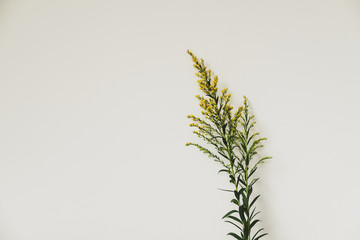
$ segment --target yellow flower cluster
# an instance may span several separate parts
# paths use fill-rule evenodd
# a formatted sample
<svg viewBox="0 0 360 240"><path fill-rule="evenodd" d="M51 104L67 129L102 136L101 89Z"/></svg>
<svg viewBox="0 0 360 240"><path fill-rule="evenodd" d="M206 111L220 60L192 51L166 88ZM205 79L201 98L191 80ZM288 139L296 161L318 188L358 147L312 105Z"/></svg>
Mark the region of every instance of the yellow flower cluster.
<svg viewBox="0 0 360 240"><path fill-rule="evenodd" d="M200 126L199 125L194 123L190 123L189 126L192 127L196 127L200 128Z"/></svg>
<svg viewBox="0 0 360 240"><path fill-rule="evenodd" d="M243 101L244 105L244 109L246 113L248 112L248 108L249 104L248 106L248 101L245 95L244 97L243 95L244 99L244 103Z"/></svg>
<svg viewBox="0 0 360 240"><path fill-rule="evenodd" d="M217 75L211 83L207 79L207 78L210 79L212 78L207 76L209 75L206 75L206 76L198 80L198 83L201 90L206 94L211 95L215 95L217 91Z"/></svg>
<svg viewBox="0 0 360 240"><path fill-rule="evenodd" d="M198 118L193 115L188 115L187 118L190 118L194 121L198 121L201 119L199 118Z"/></svg>
<svg viewBox="0 0 360 240"><path fill-rule="evenodd" d="M233 109L233 107L229 105L227 105L224 107L224 111L229 112Z"/></svg>
<svg viewBox="0 0 360 240"><path fill-rule="evenodd" d="M199 69L198 64L199 62L196 56L189 50L187 50L187 53L191 56L194 63L195 63L194 66L195 68Z"/></svg>
<svg viewBox="0 0 360 240"><path fill-rule="evenodd" d="M219 117L219 110L217 104L213 98L205 99L204 97L197 95L196 97L199 101L200 102L199 105L204 111L202 111L202 114L208 119L213 119L220 120Z"/></svg>
<svg viewBox="0 0 360 240"><path fill-rule="evenodd" d="M231 120L231 111L233 108L229 103L231 98L231 94L227 94L228 89L226 88L222 90L222 93L220 97L221 104L223 105L223 116L228 118L228 120ZM236 113L239 114L241 113L237 111Z"/></svg>
<svg viewBox="0 0 360 240"><path fill-rule="evenodd" d="M232 94L227 94L228 88L226 88L222 90L221 100L226 104L230 101L231 95Z"/></svg>
<svg viewBox="0 0 360 240"><path fill-rule="evenodd" d="M244 106L240 106L234 114L234 116L232 120L232 121L236 123L240 118L241 116L241 114L244 108L242 107Z"/></svg>
<svg viewBox="0 0 360 240"><path fill-rule="evenodd" d="M207 70L203 59L198 60L198 59L191 51L187 50L187 53L191 56L194 63L194 67L200 71L194 75L200 78L198 81L199 86L202 91L206 94L211 96L215 96L218 89L217 88L218 78L216 75L212 81L212 73L211 69Z"/></svg>
<svg viewBox="0 0 360 240"><path fill-rule="evenodd" d="M198 95L195 97L199 100L199 104L202 109L201 113L202 113L205 118L209 120L217 126L222 126L226 125L236 128L242 113L244 107L239 107L233 115L231 112L233 108L230 104L231 95L226 88L221 91L221 94L217 95L218 76L212 76L211 68L207 70L203 59L198 59L192 52L188 50L187 52L192 58L195 68L199 71L195 74L198 78L199 76L198 83L201 90L207 96L202 96ZM199 118L190 115L189 118L192 118L192 120L199 123L201 125L191 124L190 126L194 127L198 127L200 131L202 130L200 126L204 126L205 122Z"/></svg>

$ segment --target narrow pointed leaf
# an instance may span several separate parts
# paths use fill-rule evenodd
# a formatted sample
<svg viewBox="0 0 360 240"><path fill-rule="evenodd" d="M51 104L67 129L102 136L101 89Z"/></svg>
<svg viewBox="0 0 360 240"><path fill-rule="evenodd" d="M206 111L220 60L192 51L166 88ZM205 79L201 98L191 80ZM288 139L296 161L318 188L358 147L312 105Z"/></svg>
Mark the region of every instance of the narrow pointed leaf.
<svg viewBox="0 0 360 240"><path fill-rule="evenodd" d="M236 210L232 210L230 211L223 216L222 219L223 219L229 216L234 213L239 212Z"/></svg>
<svg viewBox="0 0 360 240"><path fill-rule="evenodd" d="M264 233L266 234L263 234L255 238L254 240L258 240L263 237L267 235L268 235L268 233Z"/></svg>
<svg viewBox="0 0 360 240"><path fill-rule="evenodd" d="M239 200L240 192L239 192L235 190L233 191L235 196L237 200Z"/></svg>
<svg viewBox="0 0 360 240"><path fill-rule="evenodd" d="M262 212L259 211L254 214L252 214L250 218L251 220L260 213Z"/></svg>
<svg viewBox="0 0 360 240"><path fill-rule="evenodd" d="M250 209L256 201L260 196L261 195L259 195L255 197L252 201L250 205Z"/></svg>
<svg viewBox="0 0 360 240"><path fill-rule="evenodd" d="M242 231L241 227L240 227L234 223L230 221L226 220L225 222L229 223L236 227L237 228L241 231Z"/></svg>
<svg viewBox="0 0 360 240"><path fill-rule="evenodd" d="M232 236L237 239L240 240L242 240L242 238L238 235L232 232L231 232L226 235L228 235Z"/></svg>
<svg viewBox="0 0 360 240"><path fill-rule="evenodd" d="M228 158L225 154L220 151L217 152L226 159L228 159Z"/></svg>
<svg viewBox="0 0 360 240"><path fill-rule="evenodd" d="M252 181L250 184L251 188L259 179L260 178L257 178L253 180Z"/></svg>
<svg viewBox="0 0 360 240"><path fill-rule="evenodd" d="M244 192L241 193L241 194L244 205L247 206L248 204L248 199Z"/></svg>
<svg viewBox="0 0 360 240"><path fill-rule="evenodd" d="M245 213L244 215L245 211L245 207L244 206L240 206L239 209L239 215L243 223L246 222Z"/></svg>
<svg viewBox="0 0 360 240"><path fill-rule="evenodd" d="M242 221L238 218L230 215L226 218L229 218L240 223L241 225L242 223Z"/></svg>
<svg viewBox="0 0 360 240"><path fill-rule="evenodd" d="M257 169L257 167L256 167L252 168L252 170L250 172L249 177L250 177L254 174Z"/></svg>
<svg viewBox="0 0 360 240"><path fill-rule="evenodd" d="M230 201L236 205L239 205L239 201L236 199L233 199Z"/></svg>
<svg viewBox="0 0 360 240"><path fill-rule="evenodd" d="M248 192L248 199L250 199L250 197L253 191L253 188L250 186L249 185Z"/></svg>
<svg viewBox="0 0 360 240"><path fill-rule="evenodd" d="M259 233L265 229L263 228L262 228L258 230L253 237L252 240L256 239L255 238L258 234Z"/></svg>
<svg viewBox="0 0 360 240"><path fill-rule="evenodd" d="M242 186L246 186L246 184L239 176L238 181L244 185Z"/></svg>
<svg viewBox="0 0 360 240"><path fill-rule="evenodd" d="M261 221L257 219L258 220L254 220L250 225L250 228L253 228L256 224L257 223Z"/></svg>
<svg viewBox="0 0 360 240"><path fill-rule="evenodd" d="M230 173L229 172L229 170L227 169L221 169L218 173L218 174L222 172Z"/></svg>

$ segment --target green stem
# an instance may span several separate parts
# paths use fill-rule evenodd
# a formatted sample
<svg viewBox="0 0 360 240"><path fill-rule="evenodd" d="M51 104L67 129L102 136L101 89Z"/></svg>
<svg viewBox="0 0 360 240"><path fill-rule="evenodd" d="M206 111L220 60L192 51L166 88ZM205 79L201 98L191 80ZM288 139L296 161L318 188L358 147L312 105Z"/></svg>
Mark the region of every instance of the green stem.
<svg viewBox="0 0 360 240"><path fill-rule="evenodd" d="M250 240L251 233L250 224L250 211L249 204L250 200L249 191L249 176L248 178L249 164L250 161L247 147L248 149L249 131L249 127L248 129L249 122L248 113L246 110L247 110L247 106L244 107L246 108L245 113L245 119L244 123L245 139L244 145L245 147L244 151L245 163L245 175L246 193L247 203L245 207L246 208L245 210L247 214L248 218L247 220L248 236L245 236L247 240Z"/></svg>

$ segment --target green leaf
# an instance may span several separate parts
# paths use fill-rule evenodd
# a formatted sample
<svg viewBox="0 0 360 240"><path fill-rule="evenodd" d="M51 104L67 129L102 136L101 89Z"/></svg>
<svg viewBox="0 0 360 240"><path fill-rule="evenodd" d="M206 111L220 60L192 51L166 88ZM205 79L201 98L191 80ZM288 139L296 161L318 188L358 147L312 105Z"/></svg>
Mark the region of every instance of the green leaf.
<svg viewBox="0 0 360 240"><path fill-rule="evenodd" d="M255 213L250 219L252 219L257 215L262 212L259 211Z"/></svg>
<svg viewBox="0 0 360 240"><path fill-rule="evenodd" d="M252 201L249 208L253 207L252 206L260 196L261 195L259 195L255 197Z"/></svg>
<svg viewBox="0 0 360 240"><path fill-rule="evenodd" d="M254 239L254 240L258 240L264 236L268 235L268 233L264 233L266 234L263 234Z"/></svg>
<svg viewBox="0 0 360 240"><path fill-rule="evenodd" d="M255 238L258 234L259 233L265 229L263 228L262 228L258 230L253 237L252 240L256 239Z"/></svg>
<svg viewBox="0 0 360 240"><path fill-rule="evenodd" d="M220 104L220 106L218 112L219 114L223 106L223 104Z"/></svg>
<svg viewBox="0 0 360 240"><path fill-rule="evenodd" d="M237 228L241 231L242 231L241 227L240 227L234 223L230 221L226 220L225 222L229 223L236 227Z"/></svg>
<svg viewBox="0 0 360 240"><path fill-rule="evenodd" d="M225 138L223 136L222 140L225 146L227 146L227 142Z"/></svg>
<svg viewBox="0 0 360 240"><path fill-rule="evenodd" d="M233 191L235 196L237 200L239 200L240 192L239 192L235 190Z"/></svg>
<svg viewBox="0 0 360 240"><path fill-rule="evenodd" d="M253 187L252 186L260 179L258 178L254 179L253 179L250 184L249 186Z"/></svg>
<svg viewBox="0 0 360 240"><path fill-rule="evenodd" d="M260 133L257 132L257 133L252 134L252 137L251 135L247 142L248 145L252 139L256 136L260 134Z"/></svg>
<svg viewBox="0 0 360 240"><path fill-rule="evenodd" d="M218 174L222 172L230 173L231 172L227 169L221 169L218 173Z"/></svg>
<svg viewBox="0 0 360 240"><path fill-rule="evenodd" d="M251 171L251 174L255 171L257 167L260 163L264 163L264 160L269 159L271 159L271 157L264 157L259 160L258 161L254 166Z"/></svg>
<svg viewBox="0 0 360 240"><path fill-rule="evenodd" d="M229 177L230 179L230 183L231 183L235 184L235 180L234 175L233 177L230 173Z"/></svg>
<svg viewBox="0 0 360 240"><path fill-rule="evenodd" d="M228 157L220 151L217 152L226 159L228 159Z"/></svg>
<svg viewBox="0 0 360 240"><path fill-rule="evenodd" d="M250 186L249 185L248 192L248 197L249 199L253 191L253 188Z"/></svg>
<svg viewBox="0 0 360 240"><path fill-rule="evenodd" d="M240 144L242 148L242 151L247 152L247 146L243 143Z"/></svg>
<svg viewBox="0 0 360 240"><path fill-rule="evenodd" d="M222 127L223 132L225 133L226 128L227 124L225 123ZM227 145L226 143L225 145ZM224 140L224 139L223 138L223 140ZM226 140L225 139L225 141L226 141ZM225 142L224 141L224 143L225 143Z"/></svg>
<svg viewBox="0 0 360 240"><path fill-rule="evenodd" d="M246 184L240 177L239 175L238 180L238 182L242 183L245 187L246 185Z"/></svg>
<svg viewBox="0 0 360 240"><path fill-rule="evenodd" d="M238 206L239 205L239 201L236 199L232 199L231 202Z"/></svg>
<svg viewBox="0 0 360 240"><path fill-rule="evenodd" d="M254 220L250 225L250 228L253 228L256 224L257 223L261 221L257 219L258 220Z"/></svg>
<svg viewBox="0 0 360 240"><path fill-rule="evenodd" d="M246 239L247 239L247 235L248 236L250 232L249 226L246 222L244 225L244 232L243 230Z"/></svg>
<svg viewBox="0 0 360 240"><path fill-rule="evenodd" d="M230 215L226 217L229 218L240 223L240 224L244 223L238 218Z"/></svg>
<svg viewBox="0 0 360 240"><path fill-rule="evenodd" d="M246 195L245 196L245 192L242 192L241 194L243 202L245 206L248 206L248 199Z"/></svg>
<svg viewBox="0 0 360 240"><path fill-rule="evenodd" d="M256 209L256 206L252 211L251 215L250 216L251 221L254 217L260 213L260 211L259 211L255 213Z"/></svg>
<svg viewBox="0 0 360 240"><path fill-rule="evenodd" d="M242 221L242 223L245 223L246 221L245 214L244 214L246 210L246 209L243 205L239 207L239 214L240 218Z"/></svg>
<svg viewBox="0 0 360 240"><path fill-rule="evenodd" d="M257 167L253 167L255 168L252 168L251 172L250 170L249 178L254 174L257 169Z"/></svg>
<svg viewBox="0 0 360 240"><path fill-rule="evenodd" d="M223 216L222 219L223 219L229 216L234 213L239 212L236 210L232 210L230 211Z"/></svg>
<svg viewBox="0 0 360 240"><path fill-rule="evenodd" d="M239 191L239 194L242 194L246 189L245 188L241 188Z"/></svg>
<svg viewBox="0 0 360 240"><path fill-rule="evenodd" d="M238 235L232 232L231 232L226 235L228 235L232 236L237 239L240 240L242 240L242 238Z"/></svg>
<svg viewBox="0 0 360 240"><path fill-rule="evenodd" d="M241 164L239 164L240 169L244 172L246 171L243 165Z"/></svg>

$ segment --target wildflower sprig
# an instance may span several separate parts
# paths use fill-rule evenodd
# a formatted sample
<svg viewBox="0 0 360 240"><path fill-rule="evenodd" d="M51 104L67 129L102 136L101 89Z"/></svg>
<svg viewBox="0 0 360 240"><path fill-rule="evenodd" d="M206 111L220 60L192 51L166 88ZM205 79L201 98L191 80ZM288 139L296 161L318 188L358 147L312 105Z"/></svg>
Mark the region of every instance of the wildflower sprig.
<svg viewBox="0 0 360 240"><path fill-rule="evenodd" d="M218 90L218 76L213 76L212 71L205 66L203 59L198 59L189 49L187 52L192 58L194 66L197 70L195 75L199 78L198 83L203 95L197 95L203 118L196 117L192 115L187 115L193 122L189 125L197 129L193 133L203 140L214 149L210 150L196 143L187 142L186 146L194 146L214 160L222 165L222 169L218 173L225 173L229 176L229 181L233 186L234 197L231 201L236 207L224 215L223 219L236 227L237 231L228 233L231 236L238 240L258 240L268 234L263 232L263 228L258 229L254 235L252 230L260 220L255 218L259 213L256 209L255 204L260 195L252 196L254 184L260 179L253 176L261 163L271 157L266 157L255 159L258 149L263 147L262 142L267 138L258 138L259 133L252 131L255 125L254 116L249 114L249 106L247 98L244 97L243 106L238 107L236 111L232 113L233 108L230 104L231 96L228 92L227 88L223 89L219 95Z"/></svg>

